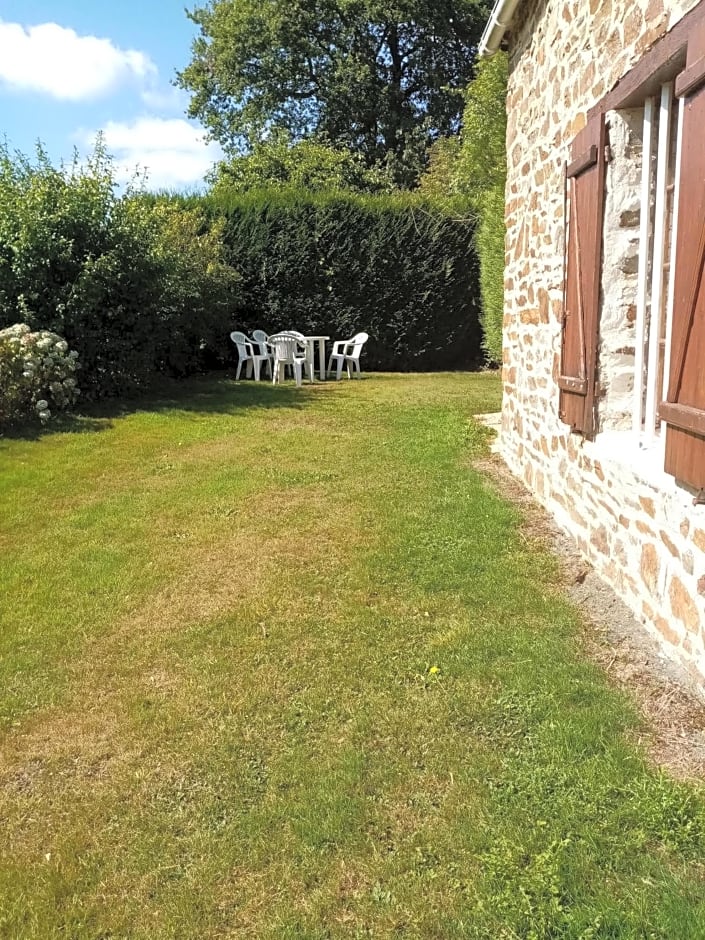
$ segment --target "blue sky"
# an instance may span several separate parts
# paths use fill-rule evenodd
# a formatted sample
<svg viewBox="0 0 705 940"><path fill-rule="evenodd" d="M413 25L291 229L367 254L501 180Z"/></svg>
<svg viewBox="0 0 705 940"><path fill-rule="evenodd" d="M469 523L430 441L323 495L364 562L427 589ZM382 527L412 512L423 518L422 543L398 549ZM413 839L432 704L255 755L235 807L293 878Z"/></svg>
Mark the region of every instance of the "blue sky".
<svg viewBox="0 0 705 940"><path fill-rule="evenodd" d="M189 64L191 43L197 31L183 9L205 3L185 3L180 0L0 0L0 131L10 148L32 156L37 139L43 142L54 164L71 159L75 146L83 156L91 151L98 131L103 131L107 148L113 156L119 178L126 181L138 167L147 174L148 187L189 190L202 185L203 175L221 155L218 145L205 143L203 127L185 117L189 98L171 84L177 71Z"/></svg>

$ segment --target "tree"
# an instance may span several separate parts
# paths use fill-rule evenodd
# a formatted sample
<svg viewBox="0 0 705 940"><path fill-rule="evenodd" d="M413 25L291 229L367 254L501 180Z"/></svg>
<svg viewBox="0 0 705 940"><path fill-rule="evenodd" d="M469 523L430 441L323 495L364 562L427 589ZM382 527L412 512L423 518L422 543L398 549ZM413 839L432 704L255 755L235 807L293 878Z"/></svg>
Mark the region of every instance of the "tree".
<svg viewBox="0 0 705 940"><path fill-rule="evenodd" d="M506 178L506 133L507 125L506 104L508 73L507 53L499 52L491 57L480 60L477 65L476 76L465 91L465 107L462 120L461 143L456 170L456 187L473 201L489 190L504 189Z"/></svg>
<svg viewBox="0 0 705 940"><path fill-rule="evenodd" d="M428 152L427 167L419 181L419 189L422 194L436 201L445 202L456 195L457 191L456 181L461 140L460 135L441 138L434 142Z"/></svg>
<svg viewBox="0 0 705 940"><path fill-rule="evenodd" d="M475 47L492 3L488 0L214 0L188 14L201 30L192 47L192 62L178 75L177 83L192 94L189 115L200 119L231 156L249 149L276 127L287 129L295 140L315 136L335 146L362 154L368 166L389 166L398 184L413 186L424 164L426 150L436 138L457 132L463 105L463 90L472 74Z"/></svg>
<svg viewBox="0 0 705 940"><path fill-rule="evenodd" d="M360 155L310 139L300 140L292 143L289 132L275 129L267 140L256 143L249 154L238 155L218 164L211 178L216 195L220 190L240 193L255 189L274 189L297 188L312 192L321 191L382 192L392 189L390 178L377 169L368 168Z"/></svg>
<svg viewBox="0 0 705 940"><path fill-rule="evenodd" d="M480 318L483 332L483 347L490 363L499 363L502 355L504 300L506 146L506 103L508 64L506 53L498 52L492 57L477 62L475 79L466 88L461 132L457 136L439 139L430 148L428 166L418 182L421 193L453 210L473 217L475 225L473 240L479 263L482 310Z"/></svg>

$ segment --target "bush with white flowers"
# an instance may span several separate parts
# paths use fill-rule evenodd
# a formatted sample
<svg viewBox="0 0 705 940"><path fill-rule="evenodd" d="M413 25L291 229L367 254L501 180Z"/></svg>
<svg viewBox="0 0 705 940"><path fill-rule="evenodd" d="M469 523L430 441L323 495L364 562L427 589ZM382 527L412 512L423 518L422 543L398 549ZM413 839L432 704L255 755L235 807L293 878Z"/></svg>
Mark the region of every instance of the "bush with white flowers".
<svg viewBox="0 0 705 940"><path fill-rule="evenodd" d="M75 374L79 367L77 351L69 350L67 342L58 334L45 330L32 332L27 324L16 324L0 331L0 427L24 423L37 419L45 424L51 417L52 413L66 410L75 402L79 394Z"/></svg>

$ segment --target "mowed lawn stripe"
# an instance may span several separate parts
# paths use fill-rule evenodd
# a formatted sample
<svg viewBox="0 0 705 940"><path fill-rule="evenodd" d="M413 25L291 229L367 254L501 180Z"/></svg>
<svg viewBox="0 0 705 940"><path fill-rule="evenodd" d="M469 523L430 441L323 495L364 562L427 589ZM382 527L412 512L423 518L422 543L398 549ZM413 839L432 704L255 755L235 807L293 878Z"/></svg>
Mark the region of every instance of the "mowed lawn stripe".
<svg viewBox="0 0 705 940"><path fill-rule="evenodd" d="M561 596L556 561L521 538L519 517L472 465L486 451L487 435L471 415L498 408L498 377L486 375L376 376L298 390L217 379L197 379L140 410L73 426L35 441L4 441L0 459L10 469L0 492L11 513L0 516L12 557L2 576L12 601L2 648L4 730L0 742L0 813L7 850L0 866L0 934L13 937L494 938L699 937L705 913L702 890L705 817L701 791L652 771L631 742L637 716L579 651L580 617Z"/></svg>

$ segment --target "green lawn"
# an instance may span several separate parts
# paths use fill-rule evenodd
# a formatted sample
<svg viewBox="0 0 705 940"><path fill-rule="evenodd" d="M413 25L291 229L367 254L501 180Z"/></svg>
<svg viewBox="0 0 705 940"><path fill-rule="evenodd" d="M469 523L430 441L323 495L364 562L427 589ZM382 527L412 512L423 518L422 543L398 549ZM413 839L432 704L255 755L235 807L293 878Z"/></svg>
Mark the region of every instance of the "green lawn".
<svg viewBox="0 0 705 940"><path fill-rule="evenodd" d="M34 440L0 439L0 936L10 938L184 938L488 938L617 938L685 940L705 938L705 800L702 791L651 771L634 744L635 711L581 654L579 614L561 597L555 563L520 537L518 514L472 466L487 448L487 433L470 417L500 405L495 374L431 376L375 376L299 389L208 378L184 383L177 392L111 418L80 419Z"/></svg>

